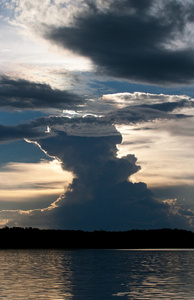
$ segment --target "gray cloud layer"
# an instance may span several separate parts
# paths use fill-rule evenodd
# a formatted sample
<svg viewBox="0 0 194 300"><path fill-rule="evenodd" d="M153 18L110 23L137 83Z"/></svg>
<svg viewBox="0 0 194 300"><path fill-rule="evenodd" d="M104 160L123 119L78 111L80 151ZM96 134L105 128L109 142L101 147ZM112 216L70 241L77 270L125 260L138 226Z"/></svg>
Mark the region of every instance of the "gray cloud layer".
<svg viewBox="0 0 194 300"><path fill-rule="evenodd" d="M75 108L77 105L84 104L85 101L84 98L68 91L64 91L53 89L47 84L31 82L23 79L12 79L1 75L0 80L0 106L9 109L21 109L40 110L49 108L64 109L71 107L71 108Z"/></svg>
<svg viewBox="0 0 194 300"><path fill-rule="evenodd" d="M90 58L98 66L100 71L115 77L124 78L135 81L162 85L171 84L187 84L193 82L194 78L194 62L192 45L189 44L188 27L192 33L194 4L177 0L157 2L153 0L142 0L141 2L132 0L118 1L105 1L99 5L99 1L94 1L86 1L85 5L86 9L81 9L79 14L74 17L74 23L67 26L55 27L50 27L46 26L44 30L44 36L51 41L80 54Z"/></svg>
<svg viewBox="0 0 194 300"><path fill-rule="evenodd" d="M177 102L167 102L155 104L149 105L145 105L147 104L142 105L142 107L147 107L151 108L155 110L158 110L166 112L172 112L177 109L190 108L194 107L194 101L182 100L181 100Z"/></svg>
<svg viewBox="0 0 194 300"><path fill-rule="evenodd" d="M37 127L32 124L23 124L19 125L13 126L8 126L0 125L0 143L2 143L19 140L25 139L31 139L45 136L45 131L42 129Z"/></svg>
<svg viewBox="0 0 194 300"><path fill-rule="evenodd" d="M164 119L168 120L175 119L181 119L188 118L188 116L177 114L170 114L174 109L188 107L193 108L193 101L182 100L179 102L168 102L152 105L128 106L121 109L115 109L100 117L97 117L93 115L87 115L83 117L78 116L70 118L69 117L57 116L44 117L38 118L26 124L21 124L13 126L8 126L0 125L0 143L24 139L32 139L47 138L47 134L45 132L48 125L51 129L51 133L48 135L56 135L56 130L63 131L69 135L78 136L110 136L119 134L113 125L133 124L141 122L153 121L157 119Z"/></svg>

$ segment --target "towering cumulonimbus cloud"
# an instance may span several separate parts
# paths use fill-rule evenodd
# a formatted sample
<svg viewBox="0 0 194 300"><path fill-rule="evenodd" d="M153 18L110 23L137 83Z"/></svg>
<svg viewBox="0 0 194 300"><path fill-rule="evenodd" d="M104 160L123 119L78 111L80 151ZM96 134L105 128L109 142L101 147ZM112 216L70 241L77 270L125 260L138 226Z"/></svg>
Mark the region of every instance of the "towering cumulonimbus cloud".
<svg viewBox="0 0 194 300"><path fill-rule="evenodd" d="M73 172L75 177L65 193L47 210L42 213L42 217L46 214L51 223L55 224L58 228L92 230L98 229L115 230L127 230L131 228L148 228L173 227L177 224L182 225L189 228L189 224L186 216L186 212L179 209L179 213L174 214L170 205L157 200L151 191L147 188L146 184L141 182L137 183L131 182L130 176L139 171L141 167L136 164L137 160L134 155L130 155L120 158L117 157L117 144L121 144L122 140L120 133L110 136L71 136L62 131L58 131L56 135L45 139L39 140L38 143L49 155L57 157L61 160L63 168Z"/></svg>

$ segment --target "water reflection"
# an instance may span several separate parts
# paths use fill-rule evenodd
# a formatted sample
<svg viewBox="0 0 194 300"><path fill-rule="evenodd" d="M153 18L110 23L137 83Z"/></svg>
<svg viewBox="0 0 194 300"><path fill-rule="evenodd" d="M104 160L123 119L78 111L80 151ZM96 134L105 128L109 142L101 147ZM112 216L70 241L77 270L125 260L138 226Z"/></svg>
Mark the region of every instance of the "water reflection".
<svg viewBox="0 0 194 300"><path fill-rule="evenodd" d="M135 300L142 299L182 299L194 299L194 289L193 285L194 279L193 265L194 261L194 252L190 251L127 251L105 250L10 250L0 252L0 299L15 300L34 300L38 299L42 300L46 299L51 300L85 300L90 299L94 300L125 299L131 299Z"/></svg>
<svg viewBox="0 0 194 300"><path fill-rule="evenodd" d="M193 267L194 259L194 252L166 251L124 251L86 250L83 252L79 251L74 254L72 258L72 287L73 299L79 300L92 299L94 300L119 298L128 299L178 299L194 299L194 289L193 285L194 279Z"/></svg>

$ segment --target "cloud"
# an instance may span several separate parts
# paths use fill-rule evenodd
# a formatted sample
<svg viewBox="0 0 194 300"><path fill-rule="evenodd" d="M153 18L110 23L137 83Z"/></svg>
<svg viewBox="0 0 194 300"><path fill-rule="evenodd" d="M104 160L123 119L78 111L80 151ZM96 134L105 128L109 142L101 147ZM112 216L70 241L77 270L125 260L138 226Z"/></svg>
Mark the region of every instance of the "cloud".
<svg viewBox="0 0 194 300"><path fill-rule="evenodd" d="M162 111L167 112L171 112L178 113L176 112L182 113L182 116L186 113L185 110L183 115L183 110L186 109L188 109L188 111L192 108L194 107L194 101L189 101L184 99L177 102L170 102L154 104L149 106L151 108ZM143 107L147 107L147 105L145 104L141 106Z"/></svg>
<svg viewBox="0 0 194 300"><path fill-rule="evenodd" d="M145 108L145 115L148 109L148 114L152 115L151 109L154 109L155 113L163 112L168 113L172 112L175 113L179 113L193 115L192 107L194 109L194 103L193 99L188 96L184 95L175 95L159 94L155 94L139 92L129 93L125 92L123 93L109 94L103 95L102 99L106 104L106 109L119 108L123 108L128 107L132 107L131 110L138 110L139 114L141 114L141 110ZM165 117L161 115L161 118L165 118Z"/></svg>
<svg viewBox="0 0 194 300"><path fill-rule="evenodd" d="M3 143L13 141L21 140L26 138L27 139L31 139L45 136L45 133L42 129L32 125L33 124L23 124L19 125L13 126L8 126L0 125L0 143Z"/></svg>
<svg viewBox="0 0 194 300"><path fill-rule="evenodd" d="M72 16L76 10L76 7L84 3L84 1L74 0L75 1L68 0L42 1L41 7L38 0L31 2L28 0L20 0L15 9L16 20L29 25L30 26L35 26L41 22L41 21L47 24L55 24L53 25L66 24L71 20ZM14 9L14 7L10 7L9 9Z"/></svg>
<svg viewBox="0 0 194 300"><path fill-rule="evenodd" d="M74 108L85 103L84 98L71 92L65 90L53 89L50 85L41 83L32 82L22 79L14 79L4 76L0 76L0 107L6 108L12 110L14 109L43 110L51 108L59 109Z"/></svg>
<svg viewBox="0 0 194 300"><path fill-rule="evenodd" d="M164 104L169 103L169 105L182 102L189 103L187 104L192 103L192 99L188 96L184 95L175 95L159 94L155 94L140 92L129 93L127 92L122 92L124 93L108 94L103 95L102 100L106 103L116 107L136 106L147 105L153 105Z"/></svg>
<svg viewBox="0 0 194 300"><path fill-rule="evenodd" d="M145 122L152 121L158 119L175 119L180 117L182 116L167 113L164 111L150 107L145 107L141 106L143 107L126 107L117 111L108 113L107 115L113 123L119 125L124 124L126 125L132 123L134 124L140 122Z"/></svg>
<svg viewBox="0 0 194 300"><path fill-rule="evenodd" d="M42 27L42 34L48 40L83 56L88 57L94 62L100 72L119 78L123 78L138 82L148 83L160 85L185 84L189 84L193 82L194 78L193 73L194 64L192 39L193 31L193 14L194 8L193 3L189 2L175 1L162 1L158 4L153 1L143 0L140 5L135 1L131 0L119 1L99 1L85 1L83 7L80 0L80 7L75 8L71 22L58 25L45 23L45 27Z"/></svg>
<svg viewBox="0 0 194 300"><path fill-rule="evenodd" d="M168 132L173 136L177 136L181 137L181 139L185 138L185 139L189 137L191 139L193 137L194 137L193 127L194 117L190 117L189 119L181 120L178 122L168 123ZM186 143L186 140L185 141Z"/></svg>

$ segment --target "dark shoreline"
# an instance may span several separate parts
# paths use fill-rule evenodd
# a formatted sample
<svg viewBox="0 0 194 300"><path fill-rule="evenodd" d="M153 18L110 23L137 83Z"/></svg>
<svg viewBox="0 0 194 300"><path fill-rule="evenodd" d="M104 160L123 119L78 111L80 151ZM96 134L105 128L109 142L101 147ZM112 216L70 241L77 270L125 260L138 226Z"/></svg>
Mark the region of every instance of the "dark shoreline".
<svg viewBox="0 0 194 300"><path fill-rule="evenodd" d="M78 230L55 230L31 228L26 228L16 227L10 228L7 227L0 229L0 249L60 249L58 248L67 249L153 249L169 249L178 248L183 249L187 248L189 249L194 248L194 232L177 229L167 229L145 230L115 231L114 232L108 231L95 231L91 232Z"/></svg>

